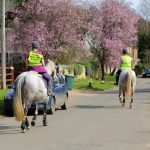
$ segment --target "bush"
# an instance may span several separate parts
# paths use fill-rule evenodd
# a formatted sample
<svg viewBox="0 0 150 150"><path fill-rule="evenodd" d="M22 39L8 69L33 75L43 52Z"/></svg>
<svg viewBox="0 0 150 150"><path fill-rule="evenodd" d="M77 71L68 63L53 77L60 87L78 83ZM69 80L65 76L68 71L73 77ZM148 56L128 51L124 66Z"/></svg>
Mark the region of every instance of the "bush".
<svg viewBox="0 0 150 150"><path fill-rule="evenodd" d="M109 74L105 74L105 80L108 81L115 81L115 75Z"/></svg>
<svg viewBox="0 0 150 150"><path fill-rule="evenodd" d="M81 75L83 71L83 66L79 64L75 64L74 67L75 75Z"/></svg>
<svg viewBox="0 0 150 150"><path fill-rule="evenodd" d="M67 68L68 70L69 75L70 74L74 74L74 66L73 65L69 65Z"/></svg>
<svg viewBox="0 0 150 150"><path fill-rule="evenodd" d="M82 65L78 65L78 71L79 75L81 75L83 71L83 66Z"/></svg>
<svg viewBox="0 0 150 150"><path fill-rule="evenodd" d="M143 74L142 73L144 68L145 68L143 64L141 63L137 65L136 65L134 70L136 74L137 75Z"/></svg>
<svg viewBox="0 0 150 150"><path fill-rule="evenodd" d="M10 90L8 89L0 89L0 114L3 114L4 112L4 98L5 94Z"/></svg>

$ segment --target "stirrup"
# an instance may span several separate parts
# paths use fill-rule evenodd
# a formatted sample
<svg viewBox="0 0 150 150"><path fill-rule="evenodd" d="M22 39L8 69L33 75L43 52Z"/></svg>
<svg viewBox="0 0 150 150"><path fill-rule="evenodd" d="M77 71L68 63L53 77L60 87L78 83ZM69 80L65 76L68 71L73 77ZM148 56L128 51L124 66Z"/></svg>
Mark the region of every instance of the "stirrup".
<svg viewBox="0 0 150 150"><path fill-rule="evenodd" d="M48 90L47 92L48 96L54 96L54 93L52 91Z"/></svg>

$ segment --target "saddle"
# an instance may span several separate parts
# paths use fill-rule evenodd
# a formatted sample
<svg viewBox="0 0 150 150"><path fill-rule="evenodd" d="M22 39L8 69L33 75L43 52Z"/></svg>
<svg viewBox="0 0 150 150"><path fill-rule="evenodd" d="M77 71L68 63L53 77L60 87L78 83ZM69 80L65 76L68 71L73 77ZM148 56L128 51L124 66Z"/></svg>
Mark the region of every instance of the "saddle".
<svg viewBox="0 0 150 150"><path fill-rule="evenodd" d="M44 78L42 76L42 75L35 71L30 71L28 72L36 75L36 76Z"/></svg>

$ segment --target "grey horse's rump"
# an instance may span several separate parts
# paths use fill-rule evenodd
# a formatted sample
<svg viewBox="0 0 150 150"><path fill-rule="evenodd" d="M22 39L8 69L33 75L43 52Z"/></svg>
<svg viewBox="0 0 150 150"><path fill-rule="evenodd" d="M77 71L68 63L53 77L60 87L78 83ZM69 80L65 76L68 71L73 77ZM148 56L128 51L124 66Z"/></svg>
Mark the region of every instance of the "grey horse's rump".
<svg viewBox="0 0 150 150"><path fill-rule="evenodd" d="M33 123L36 119L37 113L38 115L37 102L39 100L43 100L44 109L43 110L43 124L44 126L47 125L46 119L46 115L47 109L46 109L48 97L47 92L47 82L42 78L35 72L31 71L29 72L25 72L19 75L16 79L14 85L15 86L14 95L13 101L14 115L17 121L22 121L22 123L21 127L23 131L24 132L26 128L29 128L29 123L27 117L28 109L30 108L32 101L35 101L36 108L35 113L35 115L32 120L31 124L34 125L34 123ZM46 70L49 72L50 76L53 71L54 73L54 78L56 75L56 70L54 62L49 60L47 65L46 66Z"/></svg>
<svg viewBox="0 0 150 150"><path fill-rule="evenodd" d="M121 105L124 106L125 104L125 100L129 97L131 97L130 108L132 107L133 103L133 96L135 91L136 81L136 75L134 71L132 70L123 70L120 75L119 80L119 96L120 102L124 103ZM122 102L121 93L123 93L123 100Z"/></svg>

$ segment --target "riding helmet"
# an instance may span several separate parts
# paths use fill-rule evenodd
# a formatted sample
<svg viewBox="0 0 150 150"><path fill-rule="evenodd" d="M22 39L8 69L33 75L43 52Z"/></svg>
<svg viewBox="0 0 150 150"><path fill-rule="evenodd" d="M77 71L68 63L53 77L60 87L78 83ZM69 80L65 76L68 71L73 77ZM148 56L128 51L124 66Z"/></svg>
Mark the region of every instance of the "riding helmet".
<svg viewBox="0 0 150 150"><path fill-rule="evenodd" d="M129 53L127 48L123 48L123 54L128 54Z"/></svg>
<svg viewBox="0 0 150 150"><path fill-rule="evenodd" d="M33 41L32 44L32 49L35 49L33 48L38 49L40 48L40 46L39 42L35 41Z"/></svg>

